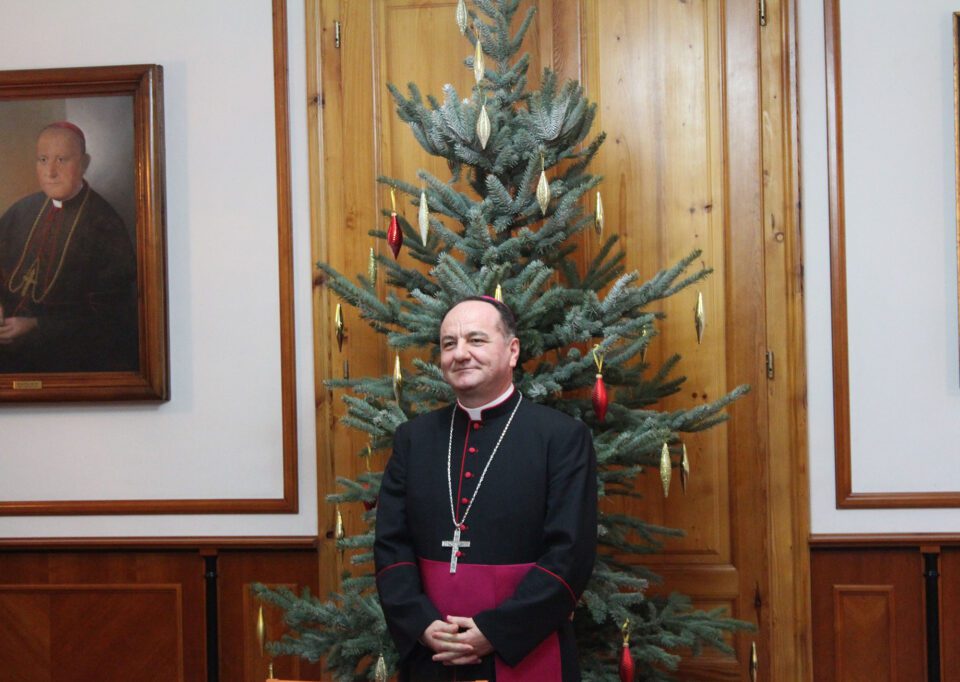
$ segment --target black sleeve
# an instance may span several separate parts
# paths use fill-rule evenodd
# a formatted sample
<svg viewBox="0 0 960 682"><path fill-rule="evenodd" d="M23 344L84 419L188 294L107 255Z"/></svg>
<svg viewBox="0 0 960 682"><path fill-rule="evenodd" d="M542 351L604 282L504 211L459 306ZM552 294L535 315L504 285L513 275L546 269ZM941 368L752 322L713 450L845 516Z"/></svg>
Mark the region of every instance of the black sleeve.
<svg viewBox="0 0 960 682"><path fill-rule="evenodd" d="M545 550L511 597L496 608L476 614L474 621L502 659L509 665L516 665L545 638L560 627L564 620L569 618L592 572L595 560L597 540L597 485L596 460L591 433L583 422L578 422L565 437L551 439L549 456L550 461L544 542Z"/></svg>
<svg viewBox="0 0 960 682"><path fill-rule="evenodd" d="M435 620L439 620L443 617L423 592L417 561L407 523L406 506L406 461L409 451L408 424L403 424L395 432L393 452L383 475L377 508L374 553L377 589L388 627L402 661L408 659L426 627Z"/></svg>

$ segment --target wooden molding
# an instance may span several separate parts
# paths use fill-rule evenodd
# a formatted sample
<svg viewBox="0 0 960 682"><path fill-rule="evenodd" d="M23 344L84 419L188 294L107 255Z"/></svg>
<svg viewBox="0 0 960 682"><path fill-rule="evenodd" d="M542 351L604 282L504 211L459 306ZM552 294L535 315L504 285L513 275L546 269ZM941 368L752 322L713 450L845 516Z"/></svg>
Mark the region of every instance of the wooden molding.
<svg viewBox="0 0 960 682"><path fill-rule="evenodd" d="M281 381L283 494L281 498L245 499L80 500L0 501L0 516L33 515L95 515L196 514L294 513L298 512L296 380L294 327L293 262L288 104L286 0L273 0L273 57L277 183Z"/></svg>
<svg viewBox="0 0 960 682"><path fill-rule="evenodd" d="M268 536L266 537L171 537L167 538L147 537L97 537L75 538L32 538L0 539L0 552L26 552L63 550L68 551L88 551L111 550L136 551L141 550L194 550L206 553L221 550L316 550L319 545L318 538L311 536Z"/></svg>
<svg viewBox="0 0 960 682"><path fill-rule="evenodd" d="M960 491L938 492L877 492L861 493L853 491L850 432L850 403L846 276L842 92L841 61L840 0L824 0L827 132L828 178L830 238L831 319L833 342L834 443L835 451L836 501L838 509L891 508L935 508L960 507Z"/></svg>
<svg viewBox="0 0 960 682"><path fill-rule="evenodd" d="M878 548L899 547L909 547L960 546L960 534L954 533L899 533L881 534L812 534L809 539L809 545L812 550L857 547L874 547Z"/></svg>

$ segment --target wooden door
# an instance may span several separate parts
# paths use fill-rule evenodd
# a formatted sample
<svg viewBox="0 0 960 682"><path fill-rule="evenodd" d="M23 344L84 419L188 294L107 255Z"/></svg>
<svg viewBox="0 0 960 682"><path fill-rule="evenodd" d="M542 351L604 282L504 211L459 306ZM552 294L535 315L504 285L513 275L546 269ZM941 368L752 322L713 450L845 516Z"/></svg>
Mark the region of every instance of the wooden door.
<svg viewBox="0 0 960 682"><path fill-rule="evenodd" d="M600 105L596 128L609 136L592 170L602 175L607 230L619 233L631 268L648 277L699 247L703 266L715 269L709 281L662 304L669 318L647 356L654 360L679 351L686 387L663 406L668 409L709 401L742 383L754 390L732 408L730 423L686 439L693 470L686 496L676 484L666 500L654 475L641 485L645 497L630 510L656 523L685 529L687 537L668 543L664 553L643 559L666 579L666 588L686 592L704 609L723 605L735 617L755 623L757 630L735 638L736 657L710 653L683 663L683 680L747 680L751 645L756 642L759 660L758 680L806 679L804 550L806 519L802 465L802 353L797 272L799 259L792 209L795 192L791 149L790 38L793 25L781 1L767 0L767 34L762 33L754 0L542 0L525 46L532 57L530 73L534 88L543 63L584 83L588 97ZM454 25L454 0L321 0L315 12L317 103L314 193L315 254L344 272L365 272L372 240L365 231L384 222L379 213L390 198L373 180L381 174L415 181L418 167L445 174L444 161L428 158L396 115L385 85L415 82L424 92L438 95L446 82L467 93L472 77L461 61L469 51ZM390 371L384 341L347 317L349 343L339 352L329 329L335 303L317 291L318 366L322 376L342 376L347 361L350 373ZM328 402L319 409L320 494L330 493L334 475L356 475L362 466L354 455L365 443L333 422L341 409L326 391L317 391ZM702 344L698 344L692 316L698 290L703 293L708 324ZM779 378L766 361L774 349L781 361ZM585 259L598 246L595 236L584 236ZM332 528L330 510L321 510L321 528Z"/></svg>

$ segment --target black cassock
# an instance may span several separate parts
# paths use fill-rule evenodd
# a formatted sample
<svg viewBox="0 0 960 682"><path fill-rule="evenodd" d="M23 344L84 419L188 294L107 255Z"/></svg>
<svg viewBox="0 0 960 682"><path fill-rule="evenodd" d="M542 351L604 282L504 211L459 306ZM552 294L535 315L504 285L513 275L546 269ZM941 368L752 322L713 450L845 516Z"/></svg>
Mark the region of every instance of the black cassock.
<svg viewBox="0 0 960 682"><path fill-rule="evenodd" d="M377 585L388 626L401 658L401 680L495 680L498 667L504 679L516 669L528 671L522 676L534 682L567 682L580 679L571 615L591 573L596 554L597 512L596 460L590 431L584 423L523 398L516 391L502 403L483 412L481 421L471 421L466 410L452 405L403 423L395 433L393 454L384 472L377 511L375 554ZM417 641L429 624L448 615L471 616L496 651L475 666L444 666L431 661L432 651ZM441 543L453 541L450 488L457 520L462 522L460 540L471 544L461 548L456 574L450 575L451 549ZM475 606L483 591L500 594L488 608L469 613ZM487 463L518 401L520 405L489 467ZM555 666L538 663L555 657ZM448 447L450 452L450 483L448 488ZM450 438L451 415L454 421L452 442ZM443 585L431 587L438 576ZM434 603L442 601L443 611Z"/></svg>
<svg viewBox="0 0 960 682"><path fill-rule="evenodd" d="M5 317L36 317L39 327L13 345L0 346L0 373L126 371L138 369L137 264L134 247L123 221L107 201L85 183L78 195L56 208L41 191L18 201L0 217L0 302Z"/></svg>

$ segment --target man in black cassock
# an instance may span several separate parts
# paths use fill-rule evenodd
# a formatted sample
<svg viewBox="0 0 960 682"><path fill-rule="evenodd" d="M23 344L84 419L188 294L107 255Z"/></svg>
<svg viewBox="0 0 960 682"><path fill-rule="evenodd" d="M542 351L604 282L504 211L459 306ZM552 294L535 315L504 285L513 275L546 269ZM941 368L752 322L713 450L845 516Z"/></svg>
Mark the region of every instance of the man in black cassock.
<svg viewBox="0 0 960 682"><path fill-rule="evenodd" d="M375 558L378 591L388 626L401 657L401 680L495 680L502 682L567 682L580 679L571 615L591 573L596 554L597 512L596 460L590 430L583 422L525 399L511 382L520 352L514 317L505 304L488 297L473 297L451 307L440 324L441 370L458 397L457 403L403 423L395 432L393 453L384 473L377 510Z"/></svg>
<svg viewBox="0 0 960 682"><path fill-rule="evenodd" d="M83 177L89 163L83 132L70 122L56 122L42 129L37 141L36 171L41 190L18 201L0 217L0 373L120 371L138 369L136 258L131 240L121 218L109 203L89 186Z"/></svg>

